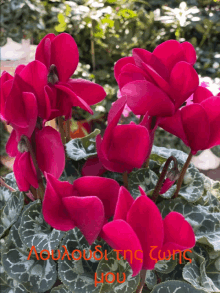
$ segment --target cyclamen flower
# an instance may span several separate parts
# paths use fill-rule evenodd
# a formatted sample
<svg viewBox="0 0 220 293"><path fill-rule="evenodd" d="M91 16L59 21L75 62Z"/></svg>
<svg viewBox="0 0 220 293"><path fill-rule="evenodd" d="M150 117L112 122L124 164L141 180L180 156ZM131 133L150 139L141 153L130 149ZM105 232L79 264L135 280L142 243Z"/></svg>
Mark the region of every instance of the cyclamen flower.
<svg viewBox="0 0 220 293"><path fill-rule="evenodd" d="M96 139L97 151L98 156L100 161L106 169L115 172L123 173L124 171L131 172L135 168L140 168L144 162L149 151L150 146L151 142L149 132L147 128L141 125L137 125L133 122L127 125L117 125L123 111L126 102L122 99L120 99L120 107L114 105L111 109L108 116L108 125L105 131L104 136L102 141L101 135L98 135Z"/></svg>
<svg viewBox="0 0 220 293"><path fill-rule="evenodd" d="M99 85L89 81L81 79L70 79L77 67L79 60L79 55L77 46L73 38L68 33L62 33L56 37L54 34L47 34L41 41L37 47L35 59L35 67L40 69L41 78L44 82L41 86L44 91L46 102L42 111L50 112L49 120L60 115L65 115L66 119L70 118L71 114L71 107L78 106L92 114L93 112L89 106L89 105L93 105L99 102L105 98L106 94L103 88ZM26 80L28 77L30 84L38 84L37 75L32 71L30 65L29 68L23 69L21 76ZM33 76L31 81L29 77L31 72ZM48 81L45 83L45 79Z"/></svg>
<svg viewBox="0 0 220 293"><path fill-rule="evenodd" d="M203 150L208 149L220 144L220 94L215 96L206 88L199 86L193 96L193 104L188 105L179 109L173 117L168 117L161 121L160 126L167 131L173 134L182 139L185 144L191 148L191 152L195 155L199 150Z"/></svg>
<svg viewBox="0 0 220 293"><path fill-rule="evenodd" d="M199 83L198 75L192 65L196 62L196 52L192 45L188 42L180 43L174 40L169 40L157 46L153 53L143 49L137 48L132 50L132 57L125 57L119 60L115 65L114 69L115 77L118 83L122 96L126 97L128 107L132 110L135 115L145 115L147 111L150 116L164 117L168 116L172 116L175 112L197 88Z"/></svg>
<svg viewBox="0 0 220 293"><path fill-rule="evenodd" d="M54 129L51 127L47 126L40 130L35 128L34 136L36 148L36 158L39 169L43 172L47 172L58 178L60 177L64 169L65 165L65 153L60 134ZM38 180L36 170L33 163L30 153L21 139L21 141L18 141L18 137L15 130L13 130L8 141L6 145L6 150L8 154L12 157L16 157L14 162L13 169L18 187L22 191L28 191L31 186L38 189Z"/></svg>
<svg viewBox="0 0 220 293"><path fill-rule="evenodd" d="M155 261L158 260L158 252L166 257L169 255L169 251L178 250L182 251L191 248L195 245L195 236L192 228L180 213L174 212L169 213L163 220L157 205L148 197L140 187L141 196L134 200L128 191L122 186L120 190L113 221L104 225L100 235L113 249L122 250L122 256L124 250L131 250L134 257L136 252L136 256L131 262L130 253L126 253L126 258L130 265L133 271L133 276L135 276L142 270L150 270L154 269ZM153 251L151 253L152 247L154 247Z"/></svg>
<svg viewBox="0 0 220 293"><path fill-rule="evenodd" d="M47 181L47 185L43 202L42 210L45 221L54 228L59 230L66 231L78 227L84 235L90 245L95 241L101 230L103 225L108 219L114 215L115 208L118 196L119 188L120 187L118 183L112 179L99 177L87 176L76 179L71 185L69 182L60 182L55 177L50 174L45 174Z"/></svg>

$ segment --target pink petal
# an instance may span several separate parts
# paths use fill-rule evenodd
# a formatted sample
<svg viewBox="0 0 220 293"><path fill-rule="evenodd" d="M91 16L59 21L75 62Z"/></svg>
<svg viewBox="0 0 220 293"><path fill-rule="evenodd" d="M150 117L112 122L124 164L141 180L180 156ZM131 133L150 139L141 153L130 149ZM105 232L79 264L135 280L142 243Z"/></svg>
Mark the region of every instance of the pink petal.
<svg viewBox="0 0 220 293"><path fill-rule="evenodd" d="M123 72L119 75L118 80L118 84L120 89L124 88L122 87L124 86L128 83L136 80L144 80L146 79L142 73L134 72Z"/></svg>
<svg viewBox="0 0 220 293"><path fill-rule="evenodd" d="M141 250L142 252L142 248L139 240L137 236L131 226L126 222L122 220L115 220L111 222L106 224L103 228L101 234L101 236L113 249L122 251L118 253L120 253L123 257L124 255L125 250L131 250L132 252L132 256L134 256L137 250ZM133 257L133 261L130 260L130 258L131 252L127 251L129 252L126 252L126 259L129 263L133 271L133 273L132 277L136 276L140 271L142 269L142 265L141 261ZM136 256L141 259L143 260L143 253L139 251Z"/></svg>
<svg viewBox="0 0 220 293"><path fill-rule="evenodd" d="M137 168L141 168L142 164L143 164L147 154L150 142L150 139L148 131L145 127L138 125L132 124L127 125L120 125L116 126L114 130L112 135L111 142L108 153L108 160L112 161L125 163ZM134 155L135 152L135 157Z"/></svg>
<svg viewBox="0 0 220 293"><path fill-rule="evenodd" d="M16 131L13 129L9 138L6 145L6 151L10 157L15 157L18 153L18 148L17 150L18 143L16 135Z"/></svg>
<svg viewBox="0 0 220 293"><path fill-rule="evenodd" d="M50 64L55 64L58 72L59 81L64 82L68 81L68 80L73 74L77 67L79 60L79 54L76 42L75 41L72 36L66 33L61 33L52 40L51 45L51 59Z"/></svg>
<svg viewBox="0 0 220 293"><path fill-rule="evenodd" d="M72 105L73 106L77 106L90 113L91 114L93 114L93 112L92 110L86 102L78 96L67 86L60 84L56 84L55 87L60 90L67 94L68 97ZM63 103L67 102L64 99Z"/></svg>
<svg viewBox="0 0 220 293"><path fill-rule="evenodd" d="M35 188L38 188L39 185L38 182L36 170L34 167L30 154L30 152L24 152L21 156L18 162L20 170L22 170L22 173L28 183Z"/></svg>
<svg viewBox="0 0 220 293"><path fill-rule="evenodd" d="M4 111L6 98L8 95L11 89L13 77L8 73L5 71L3 71L1 76L0 79L0 113L3 117L4 115ZM3 90L3 86L5 89L5 85L6 87L6 90ZM7 83L9 86L6 86L6 85ZM12 81L10 82L8 83L8 81Z"/></svg>
<svg viewBox="0 0 220 293"><path fill-rule="evenodd" d="M127 64L135 64L133 57L124 57L120 59L119 59L114 66L114 75L116 80L118 81L118 76L120 75L122 67L123 67Z"/></svg>
<svg viewBox="0 0 220 293"><path fill-rule="evenodd" d="M112 105L109 111L107 121L108 121L108 125L109 125L115 116L119 111L121 114L119 115L121 115L123 111L126 103L126 96L124 96L120 98L115 102ZM117 122L116 124L114 122L114 126L115 125L117 125L118 121ZM119 116L119 119L118 120L121 118Z"/></svg>
<svg viewBox="0 0 220 293"><path fill-rule="evenodd" d="M207 149L206 148L209 140L210 132L210 125L208 116L206 112L202 106L198 104L192 104L181 109L181 117L184 130L185 134L186 134L187 140L192 151L195 153L199 150Z"/></svg>
<svg viewBox="0 0 220 293"><path fill-rule="evenodd" d="M27 84L17 75L15 75L10 93L7 98L5 106L5 113L4 113L6 120L10 123L16 124L19 127L28 127L29 125L28 112L27 114L26 110L33 106L36 107L35 99L34 99L32 95L32 100L33 104L29 105L27 103L28 101L24 98L29 96L21 94L24 92L32 92L31 87Z"/></svg>
<svg viewBox="0 0 220 293"><path fill-rule="evenodd" d="M114 215L116 203L117 203L119 188L120 188L119 184L114 180L112 179L94 176L86 176L76 179L73 183L73 187L77 190L78 194L78 196L83 197L91 195L91 196L95 196L101 200L104 206L105 210L105 215L108 219Z"/></svg>
<svg viewBox="0 0 220 293"><path fill-rule="evenodd" d="M74 197L68 197L62 198L62 201L71 218L79 229L80 229L83 234L90 245L95 241L101 230L104 223L104 207L102 201L98 198L94 196L87 196L82 198L72 196Z"/></svg>
<svg viewBox="0 0 220 293"><path fill-rule="evenodd" d="M208 146L208 148L211 148L215 146L220 145L220 116L219 116L214 120L212 122L210 128L210 136Z"/></svg>
<svg viewBox="0 0 220 293"><path fill-rule="evenodd" d="M96 142L97 152L99 159L105 168L110 171L114 172L123 173L126 171L129 173L133 170L133 166L125 164L121 163L123 162L116 163L118 162L110 162L107 158L105 152L103 151L103 147L101 135L98 135L96 138Z"/></svg>
<svg viewBox="0 0 220 293"><path fill-rule="evenodd" d="M154 49L153 54L155 56L166 66L170 72L177 62L184 61L185 59L184 52L182 48L182 46L178 41L174 40L169 40L167 41L166 41L161 44Z"/></svg>
<svg viewBox="0 0 220 293"><path fill-rule="evenodd" d="M179 213L175 212L171 212L165 217L163 221L164 229L164 245L167 243L174 243L178 245L182 246L183 250L185 249L194 247L195 243L195 235L193 230L190 224L185 220L184 216Z"/></svg>
<svg viewBox="0 0 220 293"><path fill-rule="evenodd" d="M34 89L34 93L36 93L38 105L39 116L44 119L48 118L47 109L47 104L45 100L44 92L44 88L47 84L47 79L48 71L45 65L42 63L38 61L32 61L19 73L20 77Z"/></svg>
<svg viewBox="0 0 220 293"><path fill-rule="evenodd" d="M134 200L133 198L127 189L122 186L123 187L120 187L117 204L116 207L114 216L114 220L116 220L120 219L126 221L126 217L128 212L130 208L134 202Z"/></svg>
<svg viewBox="0 0 220 293"><path fill-rule="evenodd" d="M175 101L175 108L178 109L194 91L195 91L199 84L199 80L198 75L194 68L189 64L186 62L178 62L173 68L171 72L170 79L170 85L172 89L171 93Z"/></svg>
<svg viewBox="0 0 220 293"><path fill-rule="evenodd" d="M89 105L93 105L98 103L103 100L106 96L106 93L102 86L93 82L82 79L70 79L68 82L68 83L71 87L73 92L83 100Z"/></svg>
<svg viewBox="0 0 220 293"><path fill-rule="evenodd" d="M200 103L205 100L209 98L214 95L206 88L201 86L198 86L198 87L194 93L193 98L193 102L196 103Z"/></svg>
<svg viewBox="0 0 220 293"><path fill-rule="evenodd" d="M100 161L98 157L90 157L92 158L88 158L86 162L83 166L82 171L82 176L101 176L104 172L105 174L106 170Z"/></svg>
<svg viewBox="0 0 220 293"><path fill-rule="evenodd" d="M37 60L43 63L47 68L49 70L51 64L51 44L52 40L56 37L55 34L54 34L50 33L52 34L47 34L41 41L37 47L35 56L35 60Z"/></svg>
<svg viewBox="0 0 220 293"><path fill-rule="evenodd" d="M45 221L54 228L58 230L65 231L72 229L76 226L75 224L68 213L62 201L62 198L59 193L58 194L56 187L55 189L52 182L51 184L51 180L52 176L48 174L49 175L45 174L46 180L47 180L47 184L45 193L42 205L42 211ZM65 194L67 182L63 183L65 184L61 184L64 186L63 191L64 195Z"/></svg>
<svg viewBox="0 0 220 293"><path fill-rule="evenodd" d="M16 131L18 136L18 140L20 139L21 135L25 135L30 138L36 126L38 111L37 105L37 101L35 95L32 93L23 92L22 95L23 100L24 104L26 118L27 120L27 124L28 126L24 128L16 127L18 126L14 125L13 126L14 122L10 124L16 129Z"/></svg>
<svg viewBox="0 0 220 293"><path fill-rule="evenodd" d="M30 188L30 183L26 180L19 164L19 161L22 155L23 155L22 153L18 153L15 159L13 166L13 170L16 181L17 184L20 191L28 191Z"/></svg>
<svg viewBox="0 0 220 293"><path fill-rule="evenodd" d="M19 65L16 67L15 74L18 74L19 75L22 70L27 66L22 64L20 65Z"/></svg>
<svg viewBox="0 0 220 293"><path fill-rule="evenodd" d="M192 65L194 65L196 62L196 53L195 49L191 43L187 42L183 42L182 44L181 42L181 46L185 56L185 61L191 64Z"/></svg>
<svg viewBox="0 0 220 293"><path fill-rule="evenodd" d="M220 115L220 97L217 96L215 97L212 96L202 101L200 104L205 110L208 116L209 120L210 124L211 123L217 119Z"/></svg>
<svg viewBox="0 0 220 293"><path fill-rule="evenodd" d="M132 50L132 54L134 58L135 62L135 64L141 68L145 68L143 67L143 63L146 65L148 65L154 69L164 80L168 81L169 79L169 72L166 67L155 55L148 51L144 49L138 48L136 48Z"/></svg>
<svg viewBox="0 0 220 293"><path fill-rule="evenodd" d="M65 154L64 147L62 143L60 134L54 129L51 127L47 126L40 130L36 130L35 140L36 142L36 156L39 167L40 168L42 172L46 172L51 174L57 178L59 178L61 175L64 169L65 165Z"/></svg>
<svg viewBox="0 0 220 293"><path fill-rule="evenodd" d="M143 62L143 67L149 75L155 84L162 90L170 96L171 90L169 83L164 79L150 66L144 63Z"/></svg>
<svg viewBox="0 0 220 293"><path fill-rule="evenodd" d="M155 261L150 257L150 253L152 246L156 246L158 251L162 246L164 238L163 222L162 217L158 208L154 202L149 198L145 195L140 195L142 196L138 197L132 205L127 215L127 222L132 228L135 232L140 241L144 254L143 269L153 269L155 265Z"/></svg>
<svg viewBox="0 0 220 293"><path fill-rule="evenodd" d="M186 135L184 131L183 125L181 117L181 110L177 110L177 112L171 117L164 118L160 121L159 126L163 128L163 129L180 138L181 138L186 145L189 145L188 142Z"/></svg>
<svg viewBox="0 0 220 293"><path fill-rule="evenodd" d="M166 94L153 84L147 81L134 81L124 86L121 91L122 95L127 95L127 103L135 115L144 115L147 111L150 116L170 116L174 114L174 106L171 100Z"/></svg>

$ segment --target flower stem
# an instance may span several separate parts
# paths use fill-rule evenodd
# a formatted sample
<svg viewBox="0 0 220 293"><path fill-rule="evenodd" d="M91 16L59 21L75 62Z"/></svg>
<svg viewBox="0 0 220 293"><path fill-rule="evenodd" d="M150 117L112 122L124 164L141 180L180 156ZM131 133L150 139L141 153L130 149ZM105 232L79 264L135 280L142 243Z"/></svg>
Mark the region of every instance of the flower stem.
<svg viewBox="0 0 220 293"><path fill-rule="evenodd" d="M141 123L143 119L144 115L141 115L139 119L139 123Z"/></svg>
<svg viewBox="0 0 220 293"><path fill-rule="evenodd" d="M125 188L129 189L128 188L128 175L127 171L123 173L123 181Z"/></svg>
<svg viewBox="0 0 220 293"><path fill-rule="evenodd" d="M140 282L136 290L136 293L141 293L145 283L145 281L147 270L141 270L140 275Z"/></svg>
<svg viewBox="0 0 220 293"><path fill-rule="evenodd" d="M180 176L177 182L177 188L175 192L174 197L175 198L177 197L183 181L184 177L184 176L189 165L193 155L190 151L190 155L189 153L187 160L184 165L181 171Z"/></svg>
<svg viewBox="0 0 220 293"><path fill-rule="evenodd" d="M66 143L70 141L71 137L70 135L70 131L71 119L68 119L66 122Z"/></svg>
<svg viewBox="0 0 220 293"><path fill-rule="evenodd" d="M60 117L58 117L58 121L59 131L61 135L61 139L64 146L65 144L65 135L63 125L63 119L60 115Z"/></svg>
<svg viewBox="0 0 220 293"><path fill-rule="evenodd" d="M153 201L156 202L158 196L160 191L166 175L170 164L173 160L174 164L174 169L175 167L178 171L178 165L177 160L174 156L170 156L167 160L164 166L160 176L159 178L156 186L153 193L152 198Z"/></svg>
<svg viewBox="0 0 220 293"><path fill-rule="evenodd" d="M15 192L16 190L12 188L12 187L5 183L4 179L1 177L0 178L0 186L3 186L10 190L10 191Z"/></svg>

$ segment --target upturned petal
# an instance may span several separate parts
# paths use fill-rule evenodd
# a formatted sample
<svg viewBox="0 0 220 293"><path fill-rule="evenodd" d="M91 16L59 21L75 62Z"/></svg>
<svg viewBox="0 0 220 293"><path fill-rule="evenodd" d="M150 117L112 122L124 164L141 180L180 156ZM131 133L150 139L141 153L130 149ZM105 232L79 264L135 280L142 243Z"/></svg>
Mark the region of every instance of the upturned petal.
<svg viewBox="0 0 220 293"><path fill-rule="evenodd" d="M120 186L119 185L115 180L107 178L92 176L87 176L79 178L73 182L73 186L76 191L77 189L78 196L82 197L89 196L87 195L95 196L101 200L104 206L105 210L105 216L108 218L112 217L114 214Z"/></svg>
<svg viewBox="0 0 220 293"><path fill-rule="evenodd" d="M126 221L127 214L129 210L134 202L134 200L133 198L127 189L122 186L123 187L120 187L117 203L114 216L114 220L116 220L120 219Z"/></svg>
<svg viewBox="0 0 220 293"><path fill-rule="evenodd" d="M35 60L35 61L30 62L19 74L20 77L34 89L34 92L37 98L38 108L38 116L39 116L44 119L47 119L49 115L48 114L47 103L45 99L44 90L44 88L47 84L47 79L48 71L45 65L39 61Z"/></svg>
<svg viewBox="0 0 220 293"><path fill-rule="evenodd" d="M81 231L90 245L95 241L101 230L104 223L104 216L105 216L103 203L99 198L95 196L91 196L79 197L71 196L73 197L65 197L61 199L65 207L68 212L70 217L76 225Z"/></svg>
<svg viewBox="0 0 220 293"><path fill-rule="evenodd" d="M135 81L127 84L123 87L121 91L122 95L127 95L127 103L135 115L145 115L146 111L151 116L172 116L174 113L174 106L170 98L162 91L158 87L151 83L147 81Z"/></svg>
<svg viewBox="0 0 220 293"><path fill-rule="evenodd" d="M182 214L175 212L171 212L165 217L163 221L164 229L164 240L163 245L164 245L163 249L165 249L165 245L169 243L175 244L179 247L181 247L181 250L194 247L196 241L195 240L195 235L193 230L190 224L187 222Z"/></svg>
<svg viewBox="0 0 220 293"><path fill-rule="evenodd" d="M191 43L187 42L182 42L184 43L181 43L182 50L183 50L185 58L185 61L191 64L192 65L194 65L196 62L196 53L195 49Z"/></svg>
<svg viewBox="0 0 220 293"><path fill-rule="evenodd" d="M40 168L42 172L46 172L51 174L57 178L59 178L61 175L64 169L65 165L65 153L60 134L54 129L51 127L47 126L40 130L36 129L35 142L36 140L36 157L39 167Z"/></svg>
<svg viewBox="0 0 220 293"><path fill-rule="evenodd" d="M178 109L194 91L195 91L199 84L199 80L198 75L194 68L189 63L185 62L178 62L173 68L171 72L170 79L170 86L172 89L171 94L175 101L175 108Z"/></svg>
<svg viewBox="0 0 220 293"><path fill-rule="evenodd" d="M193 104L188 106L181 109L181 117L183 126L187 139L188 142L193 154L196 154L198 150L206 149L208 145L210 134L210 125L208 116L206 112L202 106L198 104Z"/></svg>
<svg viewBox="0 0 220 293"><path fill-rule="evenodd" d="M56 66L58 73L59 81L64 82L68 81L68 80L73 74L77 67L79 60L79 54L76 42L75 41L72 36L66 33L62 33L57 36L51 41L51 57L50 64L54 64Z"/></svg>
<svg viewBox="0 0 220 293"><path fill-rule="evenodd" d="M106 96L106 93L102 86L93 82L82 79L70 79L68 82L68 83L71 87L74 93L83 100L89 105L93 105L98 103L103 100Z"/></svg>
<svg viewBox="0 0 220 293"><path fill-rule="evenodd" d="M185 61L185 54L183 50L182 46L178 41L174 40L170 40L166 41L161 44L154 49L153 54L155 56L164 64L169 71L171 71L174 66L177 62L184 61Z"/></svg>
<svg viewBox="0 0 220 293"><path fill-rule="evenodd" d="M52 34L47 34L40 42L37 47L35 55L35 60L37 60L43 63L47 68L49 70L51 63L51 44L52 40L56 37L55 34L54 34L50 33Z"/></svg>
<svg viewBox="0 0 220 293"><path fill-rule="evenodd" d="M144 254L143 265L142 269L153 269L155 265L155 262L150 256L151 247L154 246L158 248L155 250L158 250L162 247L164 238L164 234L163 223L162 217L158 208L154 202L144 194L142 189L142 195L135 200L130 209L127 215L127 222L132 228L136 234L140 242Z"/></svg>
<svg viewBox="0 0 220 293"><path fill-rule="evenodd" d="M68 84L65 85L60 83L58 84L56 84L55 87L63 92L68 96L69 100L72 105L72 107L74 106L78 106L84 110L90 113L91 114L93 114L93 112L92 110L86 102L81 98L74 93L68 85ZM66 103L65 99L63 102L64 103Z"/></svg>
<svg viewBox="0 0 220 293"><path fill-rule="evenodd" d="M123 67L127 64L135 64L133 57L124 57L120 59L119 59L114 66L114 75L116 80L118 80L118 76L120 75L122 67Z"/></svg>
<svg viewBox="0 0 220 293"><path fill-rule="evenodd" d="M193 96L193 102L196 103L200 103L205 100L213 96L213 95L207 88L200 86L198 86L198 87L194 93Z"/></svg>
<svg viewBox="0 0 220 293"><path fill-rule="evenodd" d="M72 189L72 185L70 183L66 182L56 182L59 181L55 179L52 175L44 173L47 181L47 184L42 205L42 211L45 221L54 228L58 230L67 231L74 228L76 226L74 222L70 216L69 215L62 201L62 194L68 193L69 194L70 193ZM59 190L57 190L57 187L59 187ZM61 191L62 188L62 193Z"/></svg>
<svg viewBox="0 0 220 293"><path fill-rule="evenodd" d="M138 125L134 124L127 125L118 125L114 130L112 135L111 142L108 152L108 158L110 161L121 162L132 166L137 168L141 167L146 157L148 150L150 142L150 138L148 130L143 126Z"/></svg>
<svg viewBox="0 0 220 293"><path fill-rule="evenodd" d="M133 271L133 277L137 275L140 271L142 269L142 265L141 261L135 258L131 262L131 254L130 256L131 252L134 257L135 253L135 252L139 250L137 256L139 259L143 259L143 257L142 248L139 240L136 234L130 225L126 222L122 220L115 220L104 225L102 231L100 235L113 249L117 250L121 250L123 252L119 252L123 257L124 255L125 250L129 250L132 252L127 251L126 254L126 259L129 263Z"/></svg>
<svg viewBox="0 0 220 293"><path fill-rule="evenodd" d="M9 138L6 145L6 150L7 154L11 157L15 157L18 153L18 148L17 150L18 144L17 138L16 131L13 129Z"/></svg>
<svg viewBox="0 0 220 293"><path fill-rule="evenodd" d="M34 165L31 158L30 152L24 152L20 157L19 161L18 162L20 170L22 173L22 174L28 183L35 188L38 188L39 185L38 182L36 170L34 167Z"/></svg>
<svg viewBox="0 0 220 293"><path fill-rule="evenodd" d="M28 191L30 188L30 183L26 180L22 171L19 165L19 161L22 155L23 155L22 153L18 153L15 159L13 166L13 170L16 181L17 184L20 191Z"/></svg>
<svg viewBox="0 0 220 293"><path fill-rule="evenodd" d="M168 81L169 79L169 72L166 67L155 55L148 51L144 49L140 48L136 48L132 50L132 54L135 61L135 64L141 68L143 69L146 68L142 66L145 65L143 64L151 66L164 80Z"/></svg>

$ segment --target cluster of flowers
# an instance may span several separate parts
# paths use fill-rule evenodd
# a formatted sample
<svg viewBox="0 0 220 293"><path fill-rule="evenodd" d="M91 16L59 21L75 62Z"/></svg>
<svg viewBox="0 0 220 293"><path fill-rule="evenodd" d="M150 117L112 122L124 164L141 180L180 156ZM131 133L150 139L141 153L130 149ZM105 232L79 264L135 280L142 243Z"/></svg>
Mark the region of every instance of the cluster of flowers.
<svg viewBox="0 0 220 293"><path fill-rule="evenodd" d="M153 269L157 260L159 251L165 257L170 256L170 251L183 251L195 245L195 236L192 228L180 213L174 212L170 212L163 220L159 210L155 203L140 189L141 196L134 200L128 190L124 187L120 187L118 183L112 179L96 176L85 176L77 179L72 183L60 181L50 174L46 174L47 184L42 209L45 220L53 227L58 230L67 231L75 227L79 228L90 245L99 237L103 238L112 248L119 251L122 256L124 250L129 250L134 256L138 251L138 255L132 260L129 255L126 255L126 259L129 263L133 271L133 276L135 276L142 270ZM113 221L108 222L111 217L113 217ZM156 248L152 251L152 247Z"/></svg>
<svg viewBox="0 0 220 293"><path fill-rule="evenodd" d="M49 34L41 41L36 50L35 61L31 62L27 65L20 65L16 68L14 78L8 72L3 72L0 81L0 117L13 127L13 130L6 146L6 151L11 157L15 157L14 168L14 173L19 189L23 191L28 191L31 186L38 189L39 174L36 163L41 171L51 173L58 179L63 171L65 164L65 153L61 138L59 133L51 127L45 125L46 122L57 117L63 116L67 119L72 116L72 106L78 106L92 114L92 110L89 106L97 103L104 99L106 94L103 88L99 85L92 82L81 79L70 79L77 67L79 60L79 55L77 46L74 40L69 34L64 33L57 36L53 34ZM34 150L37 162L34 162L27 145L29 141Z"/></svg>
<svg viewBox="0 0 220 293"><path fill-rule="evenodd" d="M21 65L17 67L14 78L4 71L0 80L1 117L14 128L6 147L8 154L15 157L14 172L20 190L27 191L32 187L38 188L42 171L45 175L47 184L43 200L43 214L47 223L58 230L67 231L77 226L91 245L97 237L102 237L113 249L122 250L140 251L139 257L143 262L134 260L131 264L134 276L142 270L153 269L155 265L154 259L158 259L158 250L166 256L169 250L184 250L195 246L195 236L191 227L181 214L172 211L163 219L155 203L140 189L141 196L134 200L128 191L112 179L99 177L106 170L122 173L129 173L135 168L140 168L149 157L153 143L155 130L159 126L181 138L194 154L199 150L210 148L220 143L220 95L214 96L207 88L199 86L199 79L193 65L196 61L196 53L192 45L187 42L182 43L172 40L162 43L152 53L142 49L134 49L131 57L122 58L115 64L114 71L120 90L120 97L111 107L108 117L108 124L103 138L98 134L96 141L98 156L87 160L82 172L84 177L78 179L72 184L58 180L64 169L65 161L64 149L59 132L45 125L45 121L64 115L66 120L71 117L71 107L78 106L92 114L91 105L96 104L105 98L105 91L100 85L81 79L70 79L78 64L79 55L75 41L70 35L63 33L57 36L49 34L37 45L36 60L25 66ZM126 106L136 115L141 115L139 124L118 125L119 120ZM164 192L173 184L174 180L169 180L165 186L159 192ZM156 247L153 253L153 260L149 254L152 246ZM192 103L185 103L191 96ZM108 222L112 216L114 221Z"/></svg>

